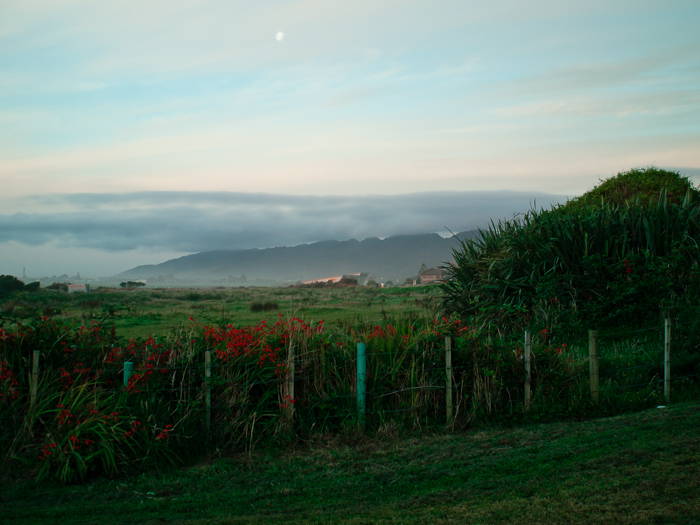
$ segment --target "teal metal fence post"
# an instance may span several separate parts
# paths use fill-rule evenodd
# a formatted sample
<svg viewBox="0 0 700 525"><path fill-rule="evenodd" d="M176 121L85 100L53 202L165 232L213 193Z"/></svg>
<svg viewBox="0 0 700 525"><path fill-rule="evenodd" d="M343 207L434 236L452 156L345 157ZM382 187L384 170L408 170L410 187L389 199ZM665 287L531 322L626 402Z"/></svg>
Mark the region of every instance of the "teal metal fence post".
<svg viewBox="0 0 700 525"><path fill-rule="evenodd" d="M664 395L666 404L670 404L671 390L671 319L667 318L665 319L664 354Z"/></svg>
<svg viewBox="0 0 700 525"><path fill-rule="evenodd" d="M127 388L128 386L129 380L131 376L133 371L134 363L130 361L126 361L124 364L124 387Z"/></svg>
<svg viewBox="0 0 700 525"><path fill-rule="evenodd" d="M366 397L366 343L357 343L357 402L358 420L361 427L364 427L365 423Z"/></svg>

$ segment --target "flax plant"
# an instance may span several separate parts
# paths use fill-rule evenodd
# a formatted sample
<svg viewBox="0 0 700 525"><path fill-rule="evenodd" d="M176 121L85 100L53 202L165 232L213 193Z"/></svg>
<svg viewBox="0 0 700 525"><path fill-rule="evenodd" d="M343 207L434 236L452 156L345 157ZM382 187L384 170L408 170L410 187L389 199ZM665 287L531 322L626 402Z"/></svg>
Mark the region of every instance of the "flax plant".
<svg viewBox="0 0 700 525"><path fill-rule="evenodd" d="M508 326L519 331L529 324L542 323L542 316L577 326L612 326L640 319L652 319L683 304L689 304L699 291L698 284L700 249L700 202L689 189L681 202L669 204L665 190L661 192L655 202L632 201L594 205L559 206L549 210L531 211L515 219L493 223L476 238L465 240L454 252L454 263L447 266L448 280L442 286L442 308L484 328Z"/></svg>

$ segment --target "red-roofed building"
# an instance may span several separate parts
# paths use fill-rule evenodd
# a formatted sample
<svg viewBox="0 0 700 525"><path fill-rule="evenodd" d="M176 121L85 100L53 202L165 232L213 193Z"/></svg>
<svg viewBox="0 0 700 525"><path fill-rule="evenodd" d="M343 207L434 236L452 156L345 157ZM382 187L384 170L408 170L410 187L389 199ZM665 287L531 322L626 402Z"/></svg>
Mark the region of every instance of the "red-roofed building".
<svg viewBox="0 0 700 525"><path fill-rule="evenodd" d="M432 268L427 270L420 274L420 284L424 285L431 284L444 281L444 276L441 269Z"/></svg>

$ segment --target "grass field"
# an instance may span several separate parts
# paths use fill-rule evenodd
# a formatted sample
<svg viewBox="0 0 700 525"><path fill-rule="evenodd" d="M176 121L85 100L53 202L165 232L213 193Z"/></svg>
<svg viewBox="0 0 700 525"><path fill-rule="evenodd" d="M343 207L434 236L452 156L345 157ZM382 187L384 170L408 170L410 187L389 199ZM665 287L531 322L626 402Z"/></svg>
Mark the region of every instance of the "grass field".
<svg viewBox="0 0 700 525"><path fill-rule="evenodd" d="M528 426L515 429L480 429L466 433L399 436L388 432L371 436L352 434L316 439L282 450L268 448L250 455L211 455L206 463L110 481L98 479L76 486L21 481L1 487L2 523L151 523L529 523L700 523L700 403L688 403L592 421Z"/></svg>
<svg viewBox="0 0 700 525"><path fill-rule="evenodd" d="M587 389L585 366L579 374L574 364L585 359L587 336L565 344L541 341L537 351L541 388L528 418L480 417L466 420L451 434L441 424L403 426L390 417L361 433L353 423L285 436L275 434L275 418L259 439L246 438L247 446L234 449L203 439L184 467L143 468L160 448L147 447L144 455L133 458L143 467L139 475L104 479L91 474L79 485L62 485L53 477L35 481L39 463L32 453L16 459L0 486L0 524L13 523L612 523L700 523L700 403L694 401L602 419L590 419L593 414L618 413L655 403L661 394L656 386L662 361L659 327L648 327L619 342L608 334L601 338L603 388L601 410L570 412L573 403L555 387L569 384L570 377L583 377L581 393ZM79 325L111 311L120 338L160 336L196 322L249 326L281 314L338 326L336 331L309 331L307 344L296 334L298 346L332 344L347 330L369 330L370 354L395 356L397 371L411 351L428 359L433 344L442 344L430 317L435 316L433 288L418 288L108 290L82 295L36 293L19 296L4 306L37 324L20 337L6 338L21 350L26 334L53 334L43 349L42 367L49 368L55 340L70 341L75 351L108 352L87 332L44 332L57 318ZM508 345L499 353L489 344L477 351L481 368L463 365L463 370L474 371L474 388L460 395L471 401L492 378L517 393L521 385L522 365ZM63 428L58 409L51 408L26 429L29 442L37 451ZM693 374L674 383L673 400L698 399ZM156 399L147 392L129 397L132 419L152 410ZM385 329L396 324L396 337L370 337L375 319ZM338 368L338 382L350 385L355 363L348 357L349 368ZM455 358L470 355L467 335L455 340ZM579 418L588 421L535 424L539 417L544 421ZM297 390L298 416L303 415L303 388ZM200 433L203 419L193 419L192 433ZM412 389L387 383L392 394ZM425 334L408 325L427 321ZM514 377L506 377L511 360L518 366ZM626 392L626 384L641 384L641 390ZM432 407L444 414L439 395ZM160 426L171 420L169 404L166 412ZM307 380L299 367L298 387ZM35 316L42 312L54 316L44 321ZM400 345L405 332L409 338L406 348ZM276 305L265 312L255 305ZM375 384L377 400L385 397ZM181 377L177 362L171 372ZM69 366L59 359L54 366Z"/></svg>
<svg viewBox="0 0 700 525"><path fill-rule="evenodd" d="M99 289L88 294L70 294L44 291L34 294L26 294L3 305L3 309L28 314L58 311L57 319L69 320L99 316L110 309L118 316L115 325L120 335L130 338L146 337L150 335L161 336L187 324L191 315L203 322L221 323L245 326L256 324L264 319L276 317L278 312L288 317L296 316L309 321L324 321L330 326L339 322L353 322L359 319L369 320L404 315L430 315L434 310L436 288L429 286L417 287L372 288L362 287L332 288L305 288L293 287L271 288L246 288L140 289L134 290L112 289ZM273 303L278 307L265 311L251 311L251 303Z"/></svg>

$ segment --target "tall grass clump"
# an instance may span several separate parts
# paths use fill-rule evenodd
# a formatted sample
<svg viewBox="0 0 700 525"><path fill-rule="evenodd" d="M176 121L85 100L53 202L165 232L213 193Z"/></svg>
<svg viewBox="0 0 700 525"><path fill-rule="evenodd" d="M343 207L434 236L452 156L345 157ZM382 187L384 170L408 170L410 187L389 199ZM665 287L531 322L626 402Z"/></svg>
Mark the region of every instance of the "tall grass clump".
<svg viewBox="0 0 700 525"><path fill-rule="evenodd" d="M279 311L279 302L270 300L268 301L251 301L249 304L249 308L251 312L264 312Z"/></svg>

